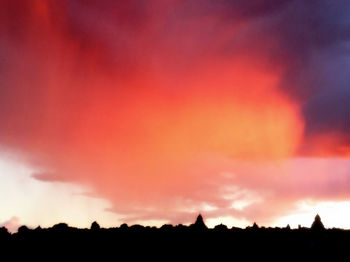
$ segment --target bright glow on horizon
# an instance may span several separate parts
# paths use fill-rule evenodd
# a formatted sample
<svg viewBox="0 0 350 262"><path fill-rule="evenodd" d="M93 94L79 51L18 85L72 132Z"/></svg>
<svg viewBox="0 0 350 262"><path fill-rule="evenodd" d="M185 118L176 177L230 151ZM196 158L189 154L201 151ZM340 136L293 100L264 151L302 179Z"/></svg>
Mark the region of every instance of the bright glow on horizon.
<svg viewBox="0 0 350 262"><path fill-rule="evenodd" d="M68 183L63 183L57 182L53 183L40 181L31 177L34 171L22 164L10 160L7 158L0 158L0 225L6 222L11 222L14 230L19 226L23 224L33 228L39 225L42 227L49 227L57 223L64 222L72 226L81 227L90 227L91 223L96 220L103 226L108 227L120 224L118 216L114 213L106 211L110 207L110 203L106 200L86 195L89 191L85 188L81 186Z"/></svg>
<svg viewBox="0 0 350 262"><path fill-rule="evenodd" d="M37 226L48 227L60 222L64 222L77 227L89 227L92 222L96 220L102 227L114 227L124 223L122 217L112 212L106 211L110 206L107 200L85 195L88 189L68 183L54 182L41 182L31 177L33 170L9 159L2 157L0 161L0 195L1 202L0 225L5 222L16 222L19 226L23 224L33 228ZM293 228L300 226L310 227L314 217L318 213L326 227L350 228L350 201L323 201L301 200L294 210L289 210L290 215L284 216L266 224L259 224L259 226L275 226L284 227L288 224ZM258 204L261 200L256 193L238 189L233 187L235 194L229 196L233 201L233 208L241 211L253 204ZM224 216L213 218L203 216L208 227L212 228L221 223L231 227L239 227L244 228L256 221L249 221L243 218L235 218L235 216ZM166 220L136 219L131 224L141 224L145 226L160 226L170 222ZM203 204L202 206L188 211L194 214L216 212L219 208L208 204ZM181 224L188 225L192 222L186 222ZM238 196L242 198L235 202Z"/></svg>
<svg viewBox="0 0 350 262"><path fill-rule="evenodd" d="M341 201L337 202L331 201L321 201L303 200L298 203L298 208L294 210L294 214L289 215L280 218L273 223L273 225L284 227L288 224L293 228L298 228L299 224L303 227L310 227L317 213L320 215L322 222L326 228L337 228L350 229L350 201Z"/></svg>

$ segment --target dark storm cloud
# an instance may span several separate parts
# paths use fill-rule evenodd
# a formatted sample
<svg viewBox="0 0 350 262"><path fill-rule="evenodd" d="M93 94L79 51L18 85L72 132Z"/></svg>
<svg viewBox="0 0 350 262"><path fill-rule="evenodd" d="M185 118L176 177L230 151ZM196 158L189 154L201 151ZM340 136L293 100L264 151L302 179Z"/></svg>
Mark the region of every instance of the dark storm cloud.
<svg viewBox="0 0 350 262"><path fill-rule="evenodd" d="M290 64L282 81L281 87L298 100L302 106L306 122L306 138L319 135L336 134L340 139L337 146L345 146L340 144L349 142L350 121L349 120L350 106L348 102L350 98L349 84L350 76L350 55L349 51L350 29L349 19L350 15L350 1L324 1L296 1L290 4L286 10L279 14L281 21L276 21L278 25L275 29L280 40L282 48L287 50L288 55L286 58Z"/></svg>
<svg viewBox="0 0 350 262"><path fill-rule="evenodd" d="M218 1L230 5L233 9L227 8L225 14L229 13L232 20L236 18L238 14L245 14L245 18L250 20L251 28L244 31L238 39L233 39L230 46L226 48L235 54L242 52L254 52L266 64L277 70L281 67L285 68L281 81L280 88L301 105L306 122L306 128L305 132L306 140L319 135L336 134L340 140L333 140L334 146L348 146L350 125L350 90L349 84L350 77L350 2L345 0L335 1L324 0L314 1L294 0L296 1L278 1L277 5L275 1L250 1L242 3L238 1ZM308 144L309 149L303 148L303 150L313 150L313 146Z"/></svg>

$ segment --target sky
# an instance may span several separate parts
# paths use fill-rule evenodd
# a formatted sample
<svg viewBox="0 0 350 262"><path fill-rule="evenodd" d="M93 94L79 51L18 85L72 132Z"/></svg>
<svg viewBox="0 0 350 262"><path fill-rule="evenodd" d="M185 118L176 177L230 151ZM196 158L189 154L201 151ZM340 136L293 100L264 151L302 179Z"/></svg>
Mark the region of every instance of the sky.
<svg viewBox="0 0 350 262"><path fill-rule="evenodd" d="M350 87L350 3L346 0L231 0L136 0L124 1L102 0L1 0L0 5L0 223L14 232L21 223L31 227L52 225L61 221L79 227L88 227L95 219L103 226L117 226L121 223L151 225L191 223L200 212L210 227L223 222L229 226L246 227L254 222L267 226L310 226L315 215L320 214L325 226L350 228Z"/></svg>

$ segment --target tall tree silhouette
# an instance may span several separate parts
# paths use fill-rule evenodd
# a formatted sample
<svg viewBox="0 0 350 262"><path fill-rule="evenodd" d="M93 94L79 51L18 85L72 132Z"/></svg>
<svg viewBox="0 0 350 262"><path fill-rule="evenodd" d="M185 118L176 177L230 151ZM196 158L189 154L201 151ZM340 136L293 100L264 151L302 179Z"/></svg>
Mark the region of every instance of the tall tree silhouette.
<svg viewBox="0 0 350 262"><path fill-rule="evenodd" d="M315 231L320 231L325 229L324 225L323 224L319 215L317 214L315 217L314 221L311 226L311 229Z"/></svg>
<svg viewBox="0 0 350 262"><path fill-rule="evenodd" d="M208 229L208 228L205 224L203 218L201 214L199 214L195 222L195 223L190 226L193 230L198 231L204 231Z"/></svg>

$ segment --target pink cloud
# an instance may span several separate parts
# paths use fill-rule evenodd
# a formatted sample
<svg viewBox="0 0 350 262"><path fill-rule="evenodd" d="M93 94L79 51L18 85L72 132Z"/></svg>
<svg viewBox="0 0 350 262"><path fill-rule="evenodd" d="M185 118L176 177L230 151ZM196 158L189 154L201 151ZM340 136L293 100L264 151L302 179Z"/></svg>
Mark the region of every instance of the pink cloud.
<svg viewBox="0 0 350 262"><path fill-rule="evenodd" d="M15 217L12 217L8 220L2 223L0 223L0 227L5 227L9 230L8 231L13 233L16 232L21 225L20 223L20 219L18 217L14 216Z"/></svg>
<svg viewBox="0 0 350 262"><path fill-rule="evenodd" d="M112 211L125 216L125 221L167 219L171 221L186 222L202 208L208 217L232 216L266 223L283 214L291 211L298 200L306 198L321 199L348 199L348 164L346 160L328 159L293 159L302 141L305 123L300 103L279 87L288 68L288 59L273 60L267 53L271 47L278 47L280 38L269 29L259 33L267 25L252 21L252 13L258 17L277 10L262 7L250 14L246 9L250 6L235 7L228 5L220 6L219 13L206 12L193 2L195 8L184 10L183 1L173 1L172 9L154 0L150 6L138 5L137 1L115 2L112 9L105 2L92 3L61 1L57 3L38 1L24 4L20 1L3 1L0 13L0 32L5 36L1 44L7 62L0 92L0 144L17 152L22 161L38 170L32 178L48 182L70 182L91 186L97 195L109 199L113 204ZM225 22L226 9L236 14L237 18Z"/></svg>

